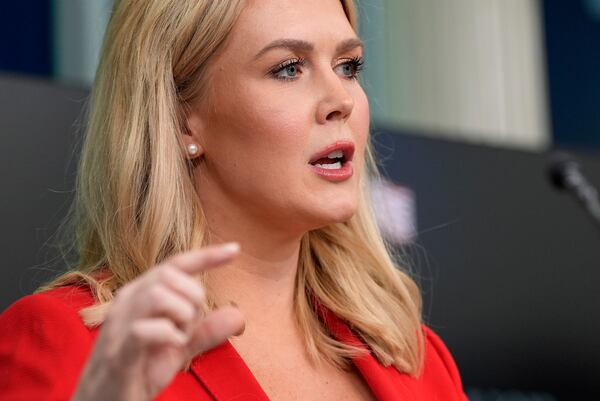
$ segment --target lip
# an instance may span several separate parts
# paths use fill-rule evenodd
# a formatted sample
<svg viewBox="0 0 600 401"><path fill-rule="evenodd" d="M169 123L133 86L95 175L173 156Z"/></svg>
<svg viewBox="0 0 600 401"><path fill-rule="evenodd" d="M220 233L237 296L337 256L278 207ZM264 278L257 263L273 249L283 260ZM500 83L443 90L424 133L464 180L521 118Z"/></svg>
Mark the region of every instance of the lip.
<svg viewBox="0 0 600 401"><path fill-rule="evenodd" d="M329 145L321 150L311 157L309 164L311 164L315 162L321 158L327 157L331 153L337 150L342 150L344 154L344 158L346 162L351 162L355 151L355 144L351 141L337 141L334 143Z"/></svg>
<svg viewBox="0 0 600 401"><path fill-rule="evenodd" d="M354 143L350 141L337 141L318 152L312 157L309 164L313 171L319 176L329 181L336 182L347 180L353 176L353 168L352 161L355 149ZM325 169L312 164L318 160L325 157L332 152L337 150L342 150L344 154L344 161L341 168L337 169Z"/></svg>

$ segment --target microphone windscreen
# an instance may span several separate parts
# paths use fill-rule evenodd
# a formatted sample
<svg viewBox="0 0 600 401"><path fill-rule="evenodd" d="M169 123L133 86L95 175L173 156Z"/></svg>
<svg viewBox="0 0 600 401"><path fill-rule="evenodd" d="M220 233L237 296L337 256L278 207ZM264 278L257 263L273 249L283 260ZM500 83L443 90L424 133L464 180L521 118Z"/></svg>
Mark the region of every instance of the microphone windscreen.
<svg viewBox="0 0 600 401"><path fill-rule="evenodd" d="M554 151L550 154L548 166L548 177L554 187L560 190L564 190L568 187L567 182L568 173L579 169L579 164L573 156L565 152Z"/></svg>

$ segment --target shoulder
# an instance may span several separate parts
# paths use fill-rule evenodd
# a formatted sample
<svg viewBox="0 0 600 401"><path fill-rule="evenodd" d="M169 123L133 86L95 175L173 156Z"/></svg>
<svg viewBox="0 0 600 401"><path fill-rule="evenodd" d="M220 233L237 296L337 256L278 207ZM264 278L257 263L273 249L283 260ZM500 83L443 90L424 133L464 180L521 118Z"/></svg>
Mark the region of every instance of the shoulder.
<svg viewBox="0 0 600 401"><path fill-rule="evenodd" d="M68 286L27 296L14 303L0 315L0 401L11 399L45 399L49 393L64 395L68 400L68 394L74 387L81 368L84 364L93 344L94 338L93 330L87 329L78 313L80 309L93 303L93 297L90 291L82 287Z"/></svg>
<svg viewBox="0 0 600 401"><path fill-rule="evenodd" d="M32 324L38 324L42 322L46 324L51 324L58 321L62 324L72 323L76 325L82 324L78 311L93 304L94 300L93 296L88 288L80 286L66 286L26 296L20 299L14 303L0 315L0 326L7 328L13 327L18 323L25 323L28 321Z"/></svg>
<svg viewBox="0 0 600 401"><path fill-rule="evenodd" d="M79 312L83 308L95 302L90 290L85 287L75 286L66 286L26 296L14 303L0 315L0 351L13 352L8 348L11 344L22 347L22 349L58 349L71 345L80 347L91 341L92 330L85 326Z"/></svg>
<svg viewBox="0 0 600 401"><path fill-rule="evenodd" d="M421 379L425 382L432 383L439 388L443 388L443 392L454 392L457 396L459 400L466 400L463 389L460 375L456 364L448 348L441 338L429 327L423 326L424 341L425 345L424 354L424 366Z"/></svg>
<svg viewBox="0 0 600 401"><path fill-rule="evenodd" d="M79 286L66 286L26 296L18 300L0 315L0 338L4 343L14 341L22 337L34 336L46 341L56 337L56 341L73 340L76 333L85 334L89 337L90 331L84 324L79 314L81 309L94 303L94 298L89 289Z"/></svg>
<svg viewBox="0 0 600 401"><path fill-rule="evenodd" d="M14 303L6 310L7 312L13 309L41 308L50 310L54 308L59 308L75 310L77 311L94 303L94 298L89 288L84 286L72 285L60 287L25 296Z"/></svg>

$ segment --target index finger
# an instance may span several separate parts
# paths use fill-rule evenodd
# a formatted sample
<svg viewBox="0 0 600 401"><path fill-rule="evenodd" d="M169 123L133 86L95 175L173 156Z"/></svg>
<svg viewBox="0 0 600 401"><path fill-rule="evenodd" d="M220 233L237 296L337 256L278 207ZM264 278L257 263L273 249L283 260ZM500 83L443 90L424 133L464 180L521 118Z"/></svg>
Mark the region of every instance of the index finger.
<svg viewBox="0 0 600 401"><path fill-rule="evenodd" d="M204 248L183 253L174 256L168 259L165 263L169 265L173 266L179 270L188 274L195 274L223 264L230 260L239 252L240 248L239 244L234 241L229 243L209 246Z"/></svg>

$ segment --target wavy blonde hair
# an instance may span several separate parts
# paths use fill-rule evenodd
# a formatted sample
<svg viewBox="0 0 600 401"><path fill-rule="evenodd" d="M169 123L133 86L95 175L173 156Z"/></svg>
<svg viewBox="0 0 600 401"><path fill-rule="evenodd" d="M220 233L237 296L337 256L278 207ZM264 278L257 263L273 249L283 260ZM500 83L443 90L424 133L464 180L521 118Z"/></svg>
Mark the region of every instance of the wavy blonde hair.
<svg viewBox="0 0 600 401"><path fill-rule="evenodd" d="M116 290L173 254L207 244L206 224L193 182L193 169L185 157L181 137L185 132L186 105L193 99L207 94L207 69L212 57L222 46L243 7L242 0L117 0L105 38L100 62L92 92L87 126L76 182L76 195L69 221L78 258L75 267L39 290L74 284L90 286L97 303L79 312L88 326L98 325L103 321ZM302 238L295 292L296 313L308 353L315 362L328 361L342 367L347 366L349 358L363 351L334 339L320 320L315 306L317 302L345 321L365 342L381 363L417 376L423 365L423 334L421 326L421 301L419 289L407 273L396 267L376 225L368 196L369 177L377 174L371 149L368 145L357 212L349 221L308 232ZM357 31L357 12L352 0L340 0L350 22Z"/></svg>

